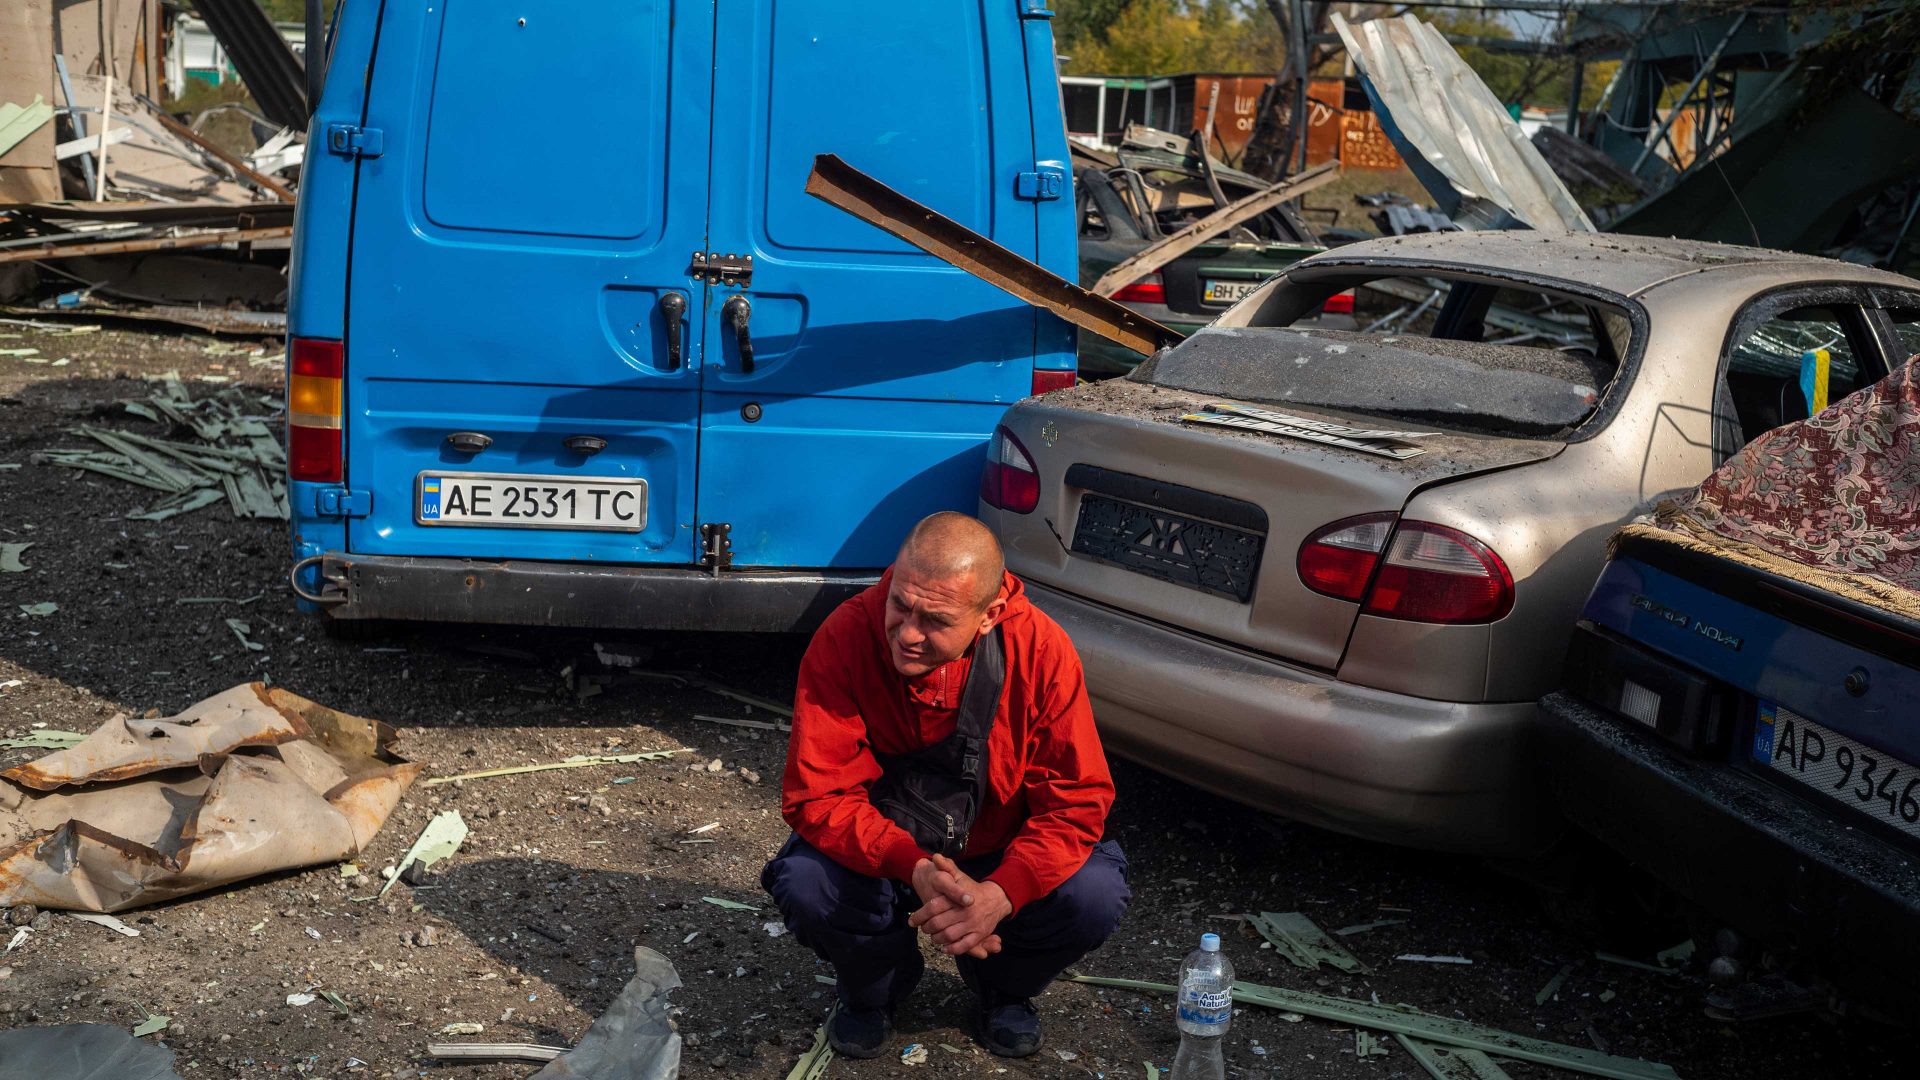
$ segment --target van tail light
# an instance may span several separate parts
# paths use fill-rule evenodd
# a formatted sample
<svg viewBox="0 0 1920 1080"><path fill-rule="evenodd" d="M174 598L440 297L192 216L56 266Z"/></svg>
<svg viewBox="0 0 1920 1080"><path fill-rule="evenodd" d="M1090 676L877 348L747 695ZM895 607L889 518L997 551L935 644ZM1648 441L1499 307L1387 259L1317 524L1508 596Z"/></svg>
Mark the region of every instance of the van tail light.
<svg viewBox="0 0 1920 1080"><path fill-rule="evenodd" d="M1166 289L1162 277L1156 273L1121 288L1110 297L1114 301L1126 303L1148 303L1165 305L1166 301Z"/></svg>
<svg viewBox="0 0 1920 1080"><path fill-rule="evenodd" d="M336 483L343 479L342 431L344 358L342 341L296 338L289 344L288 411L288 469L291 480Z"/></svg>
<svg viewBox="0 0 1920 1080"><path fill-rule="evenodd" d="M1512 611L1515 583L1503 560L1484 543L1456 529L1430 523L1397 519L1394 514L1376 514L1336 521L1310 535L1298 554L1298 570L1303 584L1313 591L1363 604L1362 613L1394 619L1449 624L1470 624L1496 621Z"/></svg>
<svg viewBox="0 0 1920 1080"><path fill-rule="evenodd" d="M1355 306L1355 294L1352 289L1332 295L1323 303L1323 312L1329 314L1353 314Z"/></svg>
<svg viewBox="0 0 1920 1080"><path fill-rule="evenodd" d="M1061 370L1035 369L1032 374L1031 393L1036 396L1060 389L1067 389L1076 385L1076 371L1072 369Z"/></svg>
<svg viewBox="0 0 1920 1080"><path fill-rule="evenodd" d="M981 480L981 497L989 506L1021 514L1031 513L1038 505L1040 488L1036 468L1026 449L1008 429L1003 426L996 428L989 446L989 457Z"/></svg>

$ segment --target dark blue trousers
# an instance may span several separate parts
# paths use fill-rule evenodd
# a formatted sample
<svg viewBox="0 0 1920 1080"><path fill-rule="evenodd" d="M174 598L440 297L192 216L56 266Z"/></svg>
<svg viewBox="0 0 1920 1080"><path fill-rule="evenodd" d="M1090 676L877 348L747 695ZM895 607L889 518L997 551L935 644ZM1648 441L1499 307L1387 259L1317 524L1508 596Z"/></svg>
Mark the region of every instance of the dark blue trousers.
<svg viewBox="0 0 1920 1080"><path fill-rule="evenodd" d="M799 941L835 967L840 1000L851 1009L888 1009L908 993L922 970L917 931L906 923L920 901L908 884L861 875L844 867L794 835L764 869L760 880L785 917L785 924ZM1071 964L1106 940L1131 901L1125 857L1117 843L1104 840L1093 849L1085 865L1049 895L1035 900L998 926L1003 951L980 961L964 955L955 959L963 978L988 1007L1007 1001L1034 997ZM980 880L1000 862L997 854L957 861L968 875Z"/></svg>

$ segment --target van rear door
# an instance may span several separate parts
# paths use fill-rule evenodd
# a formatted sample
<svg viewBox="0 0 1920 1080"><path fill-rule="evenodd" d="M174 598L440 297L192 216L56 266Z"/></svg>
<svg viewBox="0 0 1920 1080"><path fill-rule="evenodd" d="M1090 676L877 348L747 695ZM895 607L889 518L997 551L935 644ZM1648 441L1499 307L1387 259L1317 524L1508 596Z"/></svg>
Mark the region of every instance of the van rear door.
<svg viewBox="0 0 1920 1080"><path fill-rule="evenodd" d="M714 16L712 0L583 0L537 5L454 0L437 4L386 5L368 95L366 132L327 140L361 159L354 215L346 341L346 477L361 516L349 522L349 549L358 553L686 564L694 560L695 490L704 289L687 277L690 253L705 248Z"/></svg>
<svg viewBox="0 0 1920 1080"><path fill-rule="evenodd" d="M1007 404L1031 392L1038 318L1033 308L803 192L815 155L830 153L1028 258L1036 258L1036 202L1015 198L1020 173L1035 170L1035 131L1017 0L898 4L798 4L756 0L719 0L711 249L752 258L750 285L714 288L702 319L709 346L703 377L699 520L729 526L733 566L878 567L889 563L909 524L935 509L971 509L988 436ZM752 361L749 371L726 306L743 297ZM1050 51L1045 60L1044 110L1059 127ZM1070 211L1061 234L1071 240Z"/></svg>

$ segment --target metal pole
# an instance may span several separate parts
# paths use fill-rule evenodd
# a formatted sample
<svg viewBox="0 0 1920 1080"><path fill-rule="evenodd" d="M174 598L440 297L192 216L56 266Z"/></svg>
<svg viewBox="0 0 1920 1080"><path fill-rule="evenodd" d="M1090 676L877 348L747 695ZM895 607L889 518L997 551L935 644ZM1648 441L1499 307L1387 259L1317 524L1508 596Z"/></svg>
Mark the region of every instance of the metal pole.
<svg viewBox="0 0 1920 1080"><path fill-rule="evenodd" d="M1289 0L1289 11L1292 34L1290 45L1294 51L1297 78L1294 97L1293 120L1295 146L1293 172L1305 170L1308 151L1307 125L1307 95L1309 74L1310 48L1307 40L1308 32L1305 23L1305 5L1303 0Z"/></svg>
<svg viewBox="0 0 1920 1080"><path fill-rule="evenodd" d="M1681 109L1690 98L1700 83L1712 73L1722 53L1744 23L1748 12L1742 11L1734 20L1725 34L1705 60L1701 68L1689 82L1678 100L1648 138L1642 150L1629 170L1637 174L1642 166L1677 118ZM1657 99L1654 104L1657 111L1658 104Z"/></svg>
<svg viewBox="0 0 1920 1080"><path fill-rule="evenodd" d="M1566 128L1567 133L1577 137L1581 112L1581 101L1584 85L1585 62L1576 58L1571 75L1571 87Z"/></svg>
<svg viewBox="0 0 1920 1080"><path fill-rule="evenodd" d="M76 138L83 139L87 137L87 126L83 114L75 100L68 68L63 54L56 52L54 58L57 73L67 105L68 114ZM86 188L91 193L95 187L95 176L92 157L84 153L78 157Z"/></svg>
<svg viewBox="0 0 1920 1080"><path fill-rule="evenodd" d="M306 80L307 94L307 112L310 117L319 103L324 75L324 60L326 45L322 0L305 0L305 41L302 60Z"/></svg>

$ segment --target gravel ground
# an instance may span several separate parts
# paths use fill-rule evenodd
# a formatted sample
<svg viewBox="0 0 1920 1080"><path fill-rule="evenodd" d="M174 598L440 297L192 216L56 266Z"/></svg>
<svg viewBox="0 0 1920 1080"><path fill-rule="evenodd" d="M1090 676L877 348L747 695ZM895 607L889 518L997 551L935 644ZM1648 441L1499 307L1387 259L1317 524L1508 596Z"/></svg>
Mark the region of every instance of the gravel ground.
<svg viewBox="0 0 1920 1080"><path fill-rule="evenodd" d="M694 715L767 718L728 698L644 676L681 670L775 700L788 698L803 639L774 636L588 634L498 629L404 627L375 642L334 642L294 609L284 586L286 531L276 522L234 521L221 504L158 524L121 520L148 493L117 481L29 463L35 450L80 444L64 431L80 421L158 433L110 403L145 394L139 379L167 371L275 386L276 368L206 351L207 337L107 331L70 338L0 325L59 366L0 357L0 539L32 542L25 573L0 574L0 685L0 735L42 726L88 730L118 710L171 712L232 684L261 679L401 729L400 751L440 775L611 750L686 749L672 760L415 787L348 876L331 864L126 914L138 939L60 917L0 961L0 1026L87 1021L133 1026L150 1010L173 1018L162 1038L187 1076L522 1077L532 1065L448 1066L424 1057L425 1042L447 1023L484 1023L479 1040L571 1043L610 1002L631 973L634 943L660 950L679 968L686 1074L780 1078L809 1043L829 998L818 963L789 936L771 937L757 871L786 833L776 809L783 740L695 720ZM1666 1061L1687 1078L1914 1076L1899 1039L1881 1030L1802 1017L1731 1027L1703 1017L1700 980L1598 962L1598 935L1538 890L1479 863L1379 847L1268 818L1118 762L1120 798L1111 827L1131 858L1135 902L1114 939L1079 966L1086 973L1168 982L1201 931L1220 931L1242 979L1417 1006L1567 1043ZM937 962L900 1019L900 1039L931 1047L928 1064L835 1061L828 1075L1141 1076L1143 1060L1168 1066L1178 1041L1164 1000L1064 983L1041 999L1049 1043L1037 1058L1009 1063L982 1056L964 1032L966 997L948 963ZM1233 1076L1413 1078L1424 1074L1402 1049L1357 1061L1350 1028L1249 1008L1236 1018L1226 1051ZM1238 913L1303 910L1325 928L1401 919L1343 939L1376 973L1304 972L1263 950ZM418 887L398 884L384 901L359 903L433 813L457 806L474 830L466 846ZM351 1011L286 1005L287 994L317 985L339 994ZM264 652L238 647L222 620L244 618ZM1462 955L1471 965L1395 961L1405 953ZM638 664L610 670L596 658L595 643ZM1569 965L1556 997L1536 1005L1536 993ZM225 604L180 605L180 596L230 596ZM60 610L31 618L19 606L45 601ZM723 910L705 896L754 905L759 911ZM0 751L0 765L26 760L31 751ZM1516 1078L1552 1071L1515 1063Z"/></svg>

